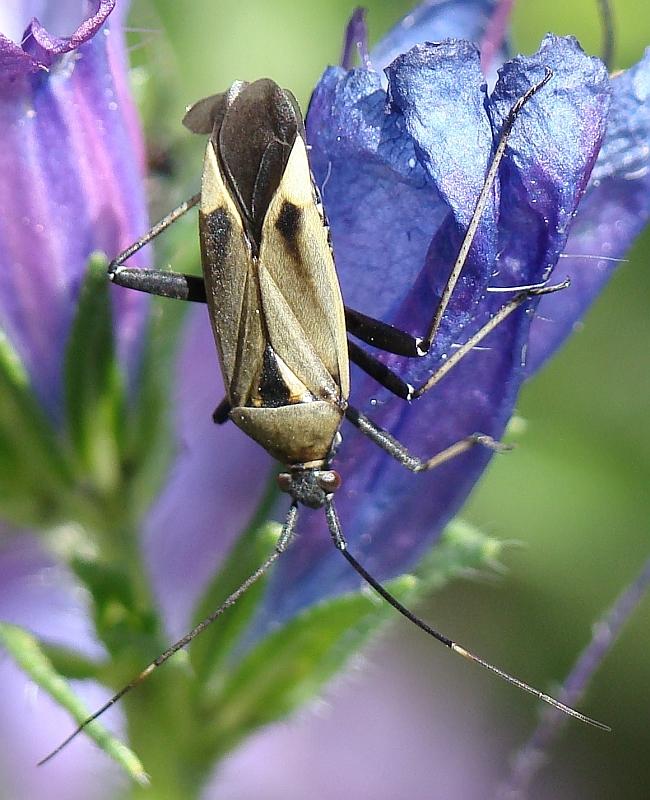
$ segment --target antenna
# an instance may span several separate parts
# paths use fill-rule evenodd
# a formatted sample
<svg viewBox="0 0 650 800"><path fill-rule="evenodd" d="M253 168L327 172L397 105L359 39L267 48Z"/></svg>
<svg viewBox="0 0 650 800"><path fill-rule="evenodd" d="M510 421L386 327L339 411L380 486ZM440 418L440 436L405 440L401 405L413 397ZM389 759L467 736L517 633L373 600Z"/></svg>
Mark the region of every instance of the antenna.
<svg viewBox="0 0 650 800"><path fill-rule="evenodd" d="M404 617L427 634L466 659L475 662L507 682L530 694L558 710L582 722L604 731L611 731L610 727L577 711L481 658L430 626L411 611L396 598L359 563L349 552L340 528L340 523L331 499L326 506L328 525L336 546L352 567L379 595Z"/></svg>
<svg viewBox="0 0 650 800"><path fill-rule="evenodd" d="M102 706L81 722L75 730L53 750L38 762L37 766L44 765L60 752L80 733L90 724L116 703L125 695L141 683L157 668L163 664L173 655L188 644L227 610L255 583L265 574L289 544L293 536L297 519L297 506L294 502L289 510L282 530L274 550L264 563L243 582L237 589L233 591L219 607L161 654L120 690L116 693Z"/></svg>

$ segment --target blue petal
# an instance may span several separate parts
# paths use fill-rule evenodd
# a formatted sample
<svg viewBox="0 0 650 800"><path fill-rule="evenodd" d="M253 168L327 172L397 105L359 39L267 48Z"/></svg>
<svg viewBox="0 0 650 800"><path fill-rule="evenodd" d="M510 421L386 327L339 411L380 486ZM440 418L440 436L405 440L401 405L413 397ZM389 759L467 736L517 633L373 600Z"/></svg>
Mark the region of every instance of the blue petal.
<svg viewBox="0 0 650 800"><path fill-rule="evenodd" d="M62 37L51 33L38 19L34 18L29 25L22 38L21 47L33 57L40 67L48 68L54 64L57 58L66 53L76 50L98 31L108 18L114 8L116 0L93 0L88 5L88 13L71 35ZM50 12L51 21L57 20L60 26L66 21L61 13L55 16Z"/></svg>
<svg viewBox="0 0 650 800"><path fill-rule="evenodd" d="M477 43L481 42L499 5L499 0L429 0L420 4L389 32L371 51L370 60L377 70L389 65L398 55L405 53L415 45L424 42L439 42L445 39L455 38ZM499 64L506 58L505 48L501 47L495 58Z"/></svg>
<svg viewBox="0 0 650 800"><path fill-rule="evenodd" d="M572 277L572 287L556 298L543 298L540 304L540 315L531 328L529 372L534 372L560 345L599 293L617 265L616 260L624 257L635 238L647 224L650 217L650 49L637 65L612 79L613 96L605 138L584 197L577 211L559 269Z"/></svg>
<svg viewBox="0 0 650 800"><path fill-rule="evenodd" d="M401 288L411 294L411 302L403 308L398 321L411 329L416 322L420 331L425 328L439 299L469 223L491 158L492 132L485 110L485 87L476 46L464 41L452 40L438 44L419 45L396 59L387 70L391 106L400 116L399 126L405 129L413 141L417 157L450 213L430 243L419 284L414 290L405 282ZM479 228L437 340L438 352L446 350L456 334L474 315L475 304L487 286L496 254L496 214L493 197L482 215Z"/></svg>
<svg viewBox="0 0 650 800"><path fill-rule="evenodd" d="M90 254L97 249L114 256L147 228L143 189L143 146L126 80L126 59L119 27L111 37L100 26L113 1L94 2L96 13L88 18L67 39L49 37L35 21L28 27L32 33L25 46L38 51L40 61L10 41L0 41L0 59L8 60L15 71L0 81L0 174L0 202L5 212L0 219L0 324L24 360L35 388L45 408L57 419L61 405L61 362L78 290ZM136 360L147 301L131 292L115 292L120 354L128 368ZM75 46L72 56L60 54Z"/></svg>
<svg viewBox="0 0 650 800"><path fill-rule="evenodd" d="M362 232L354 240L354 215L351 206L343 216L335 204L355 182L357 171L369 154L376 161L390 129L394 153L406 154L410 137L418 171L438 196L437 221L446 208L449 221L432 231L430 245L443 245L442 236L467 219L478 191L492 142L476 145L476 156L464 154L483 129L480 104L482 78L470 66L469 47L444 42L442 53L456 47L456 63L449 55L449 75L456 68L471 85L462 87L468 93L453 103L452 89L443 78L439 88L419 79L418 62L425 71L436 48L421 48L408 55L390 72L390 105L381 125L376 110L370 127L358 104L334 105L328 114L323 95L310 111L310 132L335 120L335 131L311 140L320 168L332 161L324 199L331 221L337 262L342 264L345 300L349 284L365 312L373 313L375 298L392 297L392 310L382 318L419 327L434 306L440 276L428 272L438 262L444 279L455 256L443 261L434 250L417 264L408 263L388 271L379 264L378 276L362 273L366 297L354 287L360 271L356 254L359 248L376 249L374 264L390 256L389 241L410 230L419 208L394 207L388 183L379 194L359 199L356 217L361 220ZM574 41L548 38L537 55L507 64L488 109L497 132L506 111L551 67L556 75L529 103L516 123L501 174L498 218L488 210L478 253L486 256L470 264L475 278L466 297L478 290L480 302L469 311L457 306L449 315L445 346L464 341L505 302L503 295L483 292L493 271L499 271L493 282L503 286L544 280L566 242L569 221L585 185L603 134L609 99L608 79L601 62L583 55ZM428 474L412 475L353 430L344 427L345 441L336 462L345 482L336 500L352 552L383 579L409 567L456 513L490 457L479 448ZM505 322L432 391L410 407L355 373L353 401L420 455L429 456L476 430L499 437L510 415L524 374L525 351L532 312L522 308ZM302 513L300 542L282 561L267 608L268 619L289 614L302 605L358 583L331 548L321 514ZM414 385L426 378L440 362L440 352L412 363L392 357L385 360L402 371ZM403 163L398 156L392 163L392 179L404 182ZM459 183L446 180L446 165L461 164ZM366 240L372 212L380 219L376 239ZM334 165L342 141L352 158ZM446 104L447 131L443 129L437 103ZM351 79L338 71L333 82L339 88ZM333 93L328 96L339 104L347 95ZM496 218L498 242L496 252L492 243ZM447 132L456 149L447 153ZM373 109L382 107L373 90ZM465 126L465 139L454 126ZM428 113L417 114L419 103Z"/></svg>
<svg viewBox="0 0 650 800"><path fill-rule="evenodd" d="M368 32L366 20L366 9L359 7L354 10L347 25L340 65L345 69L351 69L358 55L363 67L369 67L368 42Z"/></svg>
<svg viewBox="0 0 650 800"><path fill-rule="evenodd" d="M25 30L23 24L20 28L22 35L17 42L12 41L11 36L17 37L17 32L20 21L19 13L15 8L10 12L4 12L0 20L3 26L3 31L0 35L0 81L5 84L38 72L48 70L61 55L74 51L94 36L110 15L115 5L115 0L93 0L88 5L87 12L71 35L63 37L52 35L38 19L33 18ZM69 8L58 8L56 12L51 9L46 9L47 21L55 25L60 31L73 22ZM27 9L23 8L19 10L25 13Z"/></svg>
<svg viewBox="0 0 650 800"><path fill-rule="evenodd" d="M606 69L599 59L586 57L575 39L549 36L544 39L539 52L530 58L520 57L508 63L500 70L498 83L490 100L490 111L495 127L499 126L516 98L541 79L549 67L553 72L552 78L524 108L508 141L509 160L501 178L502 199L500 213L505 240L499 244L502 255L498 266L501 271L507 259L508 279L520 283L535 282L529 270L533 259L539 261L543 272L537 278L546 278L555 265L566 243L568 230L594 164L604 136L611 92ZM513 197L508 208L508 194Z"/></svg>
<svg viewBox="0 0 650 800"><path fill-rule="evenodd" d="M435 188L430 182L416 155L414 143L406 132L398 127L398 114L386 111L386 95L375 72L364 70L353 70L348 73L338 68L330 68L324 75L313 95L306 122L311 151L311 164L328 212L339 274L347 303L362 310L371 302L373 307L365 309L378 316L389 316L399 302L404 286L413 283L420 269L432 237L447 211Z"/></svg>

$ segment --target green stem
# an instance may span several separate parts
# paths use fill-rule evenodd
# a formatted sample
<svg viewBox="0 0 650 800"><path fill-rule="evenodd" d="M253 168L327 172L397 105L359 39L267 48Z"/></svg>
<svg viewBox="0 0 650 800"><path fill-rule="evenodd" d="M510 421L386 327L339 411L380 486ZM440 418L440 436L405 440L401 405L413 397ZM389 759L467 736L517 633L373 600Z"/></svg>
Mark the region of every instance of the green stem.
<svg viewBox="0 0 650 800"><path fill-rule="evenodd" d="M146 682L125 698L124 708L126 715L130 744L142 760L151 780L150 787L132 785L128 796L134 800L141 798L161 800L193 800L200 795L210 764L197 762L196 750L192 745L197 725L190 700L190 676L183 658L175 657Z"/></svg>
<svg viewBox="0 0 650 800"><path fill-rule="evenodd" d="M96 547L96 558L91 561L73 560L71 566L91 592L94 602L94 617L97 634L110 654L110 663L103 671L103 682L117 692L167 647L167 642L141 553L137 525L128 520L128 509L120 509L118 503L105 502L102 517L105 522L101 528L88 532ZM127 694L119 703L126 718L129 745L141 759L151 779L150 787L129 786L127 797L161 800L192 800L198 796L210 764L197 764L193 738L196 734L195 715L190 689L192 678L185 653L180 653L167 664Z"/></svg>

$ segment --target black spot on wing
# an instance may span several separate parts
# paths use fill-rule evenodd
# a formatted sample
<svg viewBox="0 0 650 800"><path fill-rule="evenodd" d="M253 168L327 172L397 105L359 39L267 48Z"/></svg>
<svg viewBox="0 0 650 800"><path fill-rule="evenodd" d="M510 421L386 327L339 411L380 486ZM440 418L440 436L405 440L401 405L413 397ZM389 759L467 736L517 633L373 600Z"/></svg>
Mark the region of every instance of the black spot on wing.
<svg viewBox="0 0 650 800"><path fill-rule="evenodd" d="M204 261L206 265L216 266L222 263L229 257L231 249L230 245L232 236L232 222L229 212L224 208L217 208L209 213L200 215L200 229Z"/></svg>
<svg viewBox="0 0 650 800"><path fill-rule="evenodd" d="M276 228L282 236L290 250L295 254L298 252L298 236L301 224L301 210L295 205L289 201L285 201L283 204L275 224Z"/></svg>
<svg viewBox="0 0 650 800"><path fill-rule="evenodd" d="M290 392L282 376L276 357L275 353L271 347L267 345L264 351L262 368L259 385L259 396L264 407L281 407L289 404L290 398Z"/></svg>

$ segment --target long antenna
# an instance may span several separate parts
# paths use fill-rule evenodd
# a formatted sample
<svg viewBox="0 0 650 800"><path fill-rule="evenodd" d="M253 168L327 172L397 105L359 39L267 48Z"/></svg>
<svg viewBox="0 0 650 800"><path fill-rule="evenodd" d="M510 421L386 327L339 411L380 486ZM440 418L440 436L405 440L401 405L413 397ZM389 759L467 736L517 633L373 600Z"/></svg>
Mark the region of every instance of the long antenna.
<svg viewBox="0 0 650 800"><path fill-rule="evenodd" d="M530 694L558 710L582 722L604 731L611 731L610 727L581 713L547 694L542 692L481 658L433 628L413 613L396 598L359 563L349 552L331 499L327 504L326 509L328 524L332 537L337 548L352 567L381 597L403 616L420 629L456 653L488 670L507 682Z"/></svg>
<svg viewBox="0 0 650 800"><path fill-rule="evenodd" d="M158 667L165 663L171 656L184 647L200 634L229 608L256 582L264 575L287 547L292 539L296 524L298 512L296 502L290 508L282 530L273 552L260 567L253 572L237 589L233 591L219 607L161 654L146 667L133 679L96 711L80 723L76 729L59 745L41 760L37 766L42 766L64 749L67 745L93 721L99 717L125 695L141 683Z"/></svg>

